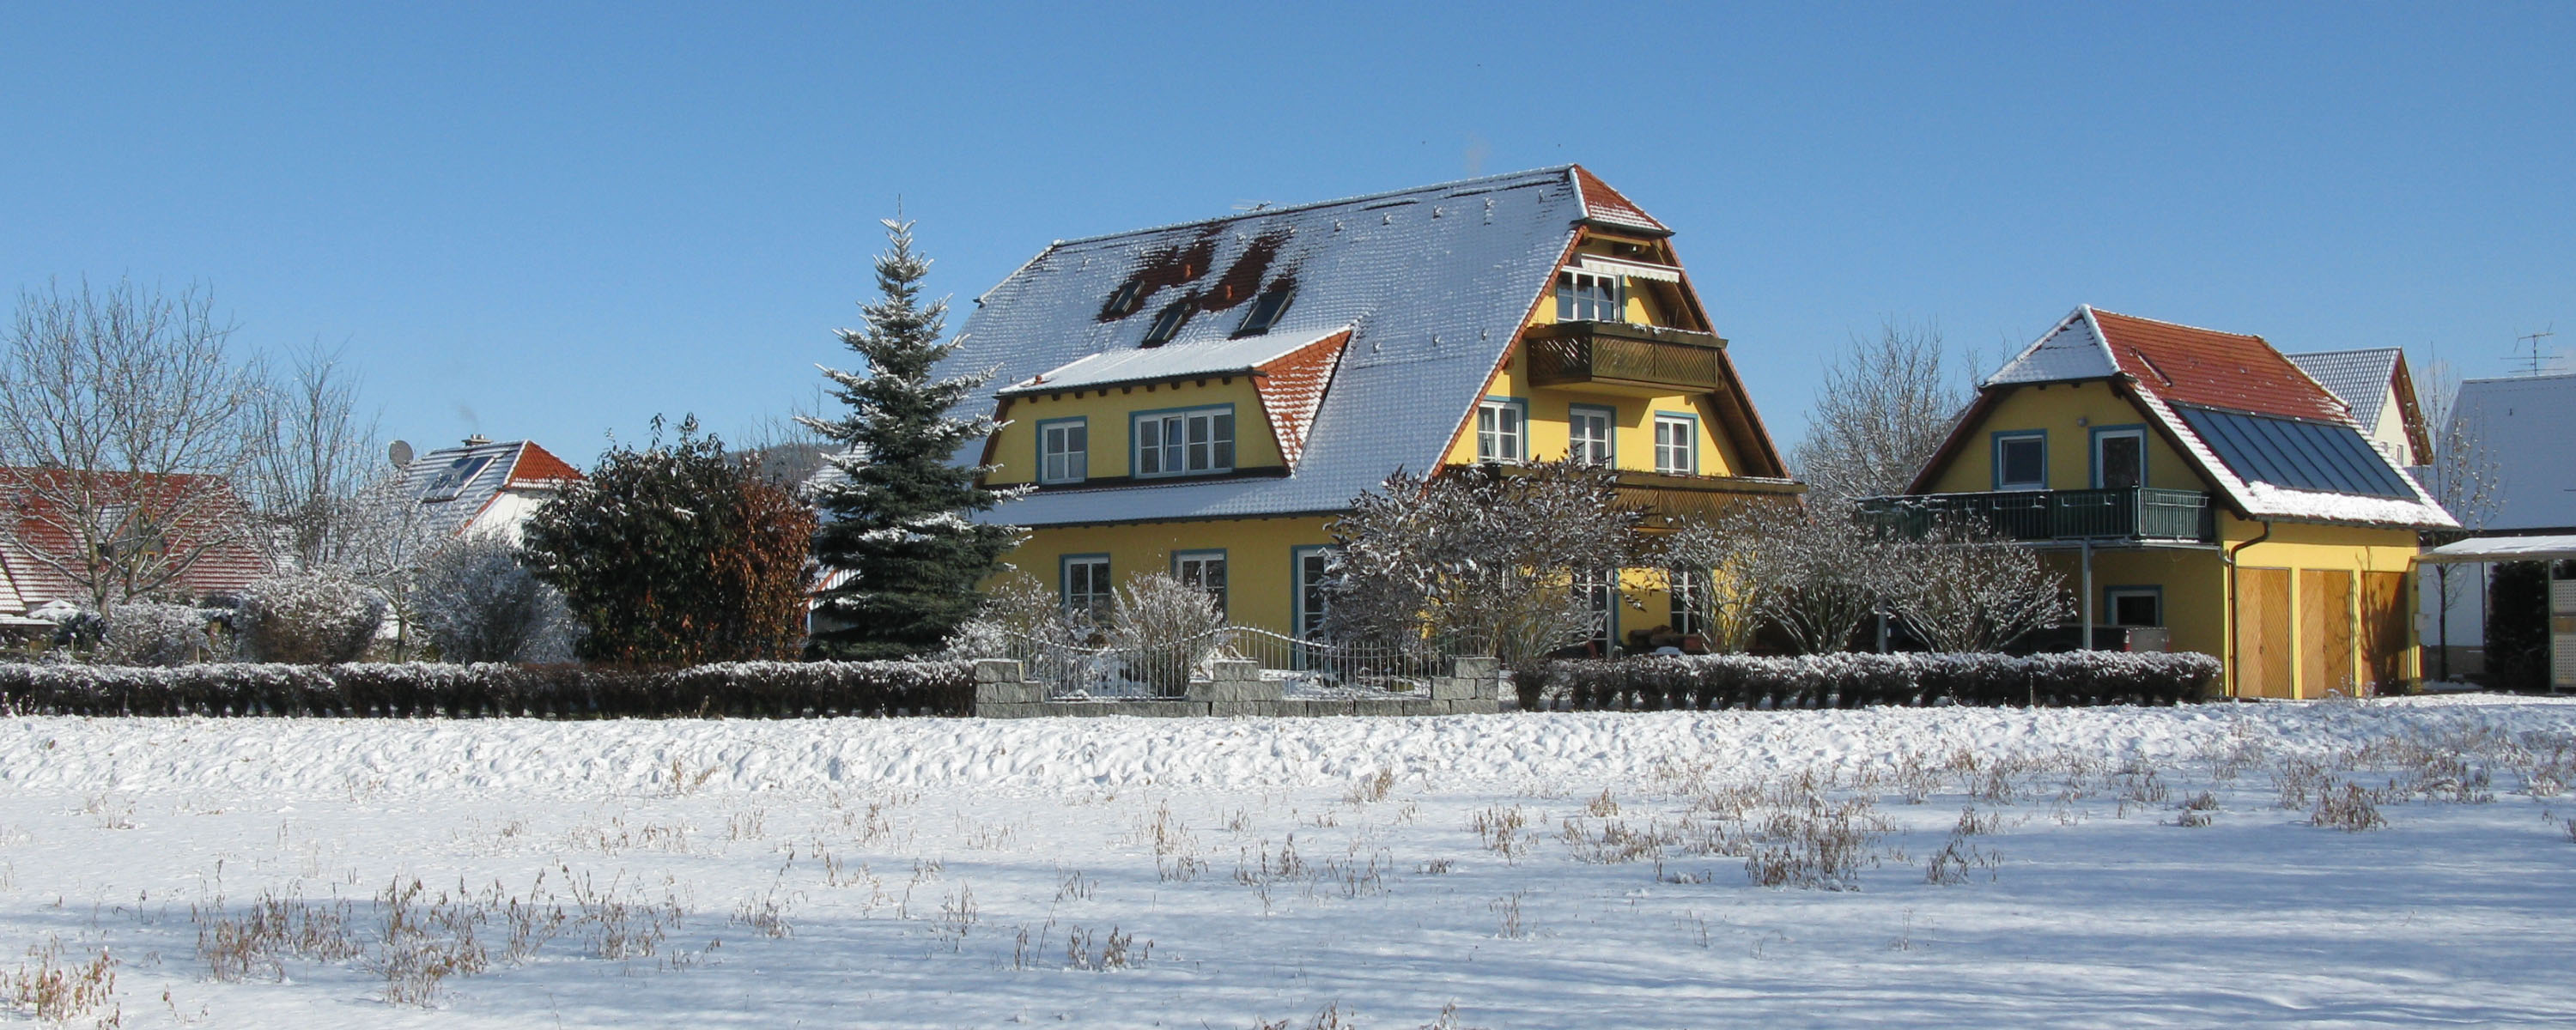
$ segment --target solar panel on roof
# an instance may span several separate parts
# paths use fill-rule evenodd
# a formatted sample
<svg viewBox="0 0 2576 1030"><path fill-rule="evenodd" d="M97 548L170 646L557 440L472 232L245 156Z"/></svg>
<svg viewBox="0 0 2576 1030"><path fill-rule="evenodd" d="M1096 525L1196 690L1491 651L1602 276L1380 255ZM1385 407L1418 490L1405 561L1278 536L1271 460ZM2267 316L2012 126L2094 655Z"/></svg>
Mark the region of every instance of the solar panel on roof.
<svg viewBox="0 0 2576 1030"><path fill-rule="evenodd" d="M2174 405L2187 424L2208 444L2217 457L2241 478L2287 488L2393 498L2413 498L2414 492L2357 430L2348 426Z"/></svg>

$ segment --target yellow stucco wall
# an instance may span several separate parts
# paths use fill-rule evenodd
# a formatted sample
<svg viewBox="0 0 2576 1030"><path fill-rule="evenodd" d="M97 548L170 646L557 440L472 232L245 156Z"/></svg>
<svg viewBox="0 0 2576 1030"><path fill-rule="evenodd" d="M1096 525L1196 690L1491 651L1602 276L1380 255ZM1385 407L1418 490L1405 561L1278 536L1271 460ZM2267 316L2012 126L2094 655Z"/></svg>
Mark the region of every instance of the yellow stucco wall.
<svg viewBox="0 0 2576 1030"><path fill-rule="evenodd" d="M1226 604L1229 621L1282 633L1293 632L1293 547L1331 543L1331 538L1324 528L1329 516L1294 517L1161 522L1100 526L1038 528L1007 560L1019 571L1028 573L1062 596L1062 558L1072 555L1109 555L1112 581L1123 586L1131 575L1147 572L1172 573L1175 551L1224 550L1227 560L1228 584Z"/></svg>
<svg viewBox="0 0 2576 1030"><path fill-rule="evenodd" d="M2097 381L2071 384L2040 384L2013 389L1972 434L1927 492L1983 492L1995 489L1993 459L1996 432L2045 431L2049 490L2088 489L2092 484L2092 434L2095 429L2145 427L2146 417L2132 404L2114 393L2107 383ZM2210 488L2161 435L2150 430L2147 437L2147 486L2189 491Z"/></svg>
<svg viewBox="0 0 2576 1030"><path fill-rule="evenodd" d="M2420 548L2414 530L2274 522L2269 537L2237 552L2237 567L2291 569L2290 583L2292 613L2305 612L2310 599L2302 595L2307 586L2296 572L2312 570L2409 574ZM2310 682L2307 663L2294 661L2291 666L2296 698L2319 698L2331 692L2350 692L2351 684ZM2408 637L2402 672L2409 680L2420 675L2420 648L2414 636L2414 601L2411 593L2400 596ZM2233 547L2263 534L2263 524L2220 514L2218 531L2224 546ZM2323 644L2307 638L2305 620L2294 615L2288 622L2293 652L2305 657ZM2362 668L2361 633L2355 632L2352 658L2356 669ZM2220 605L2233 619L2232 599L2221 583ZM2360 598L2356 588L2352 615L2358 621Z"/></svg>
<svg viewBox="0 0 2576 1030"><path fill-rule="evenodd" d="M995 484L1033 483L1038 465L1038 424L1062 418L1086 419L1089 478L1129 476L1132 456L1131 416L1140 412L1232 404L1235 416L1235 469L1276 468L1284 463L1261 400L1249 376L1236 375L1173 383L1091 389L1013 398L1002 416L1008 421L995 435L995 464L1001 466L989 478Z"/></svg>
<svg viewBox="0 0 2576 1030"><path fill-rule="evenodd" d="M1614 410L1613 435L1614 465L1626 469L1652 470L1654 466L1653 433L1654 416L1657 412L1691 414L1696 424L1698 475L1731 476L1740 465L1734 449L1714 429L1714 414L1704 396L1678 393L1659 396L1634 396L1561 388L1528 387L1525 356L1517 347L1505 366L1489 382L1482 396L1524 399L1528 406L1530 456L1534 461L1565 458L1570 441L1569 410L1575 404ZM1477 461L1475 426L1471 412L1445 459L1452 464L1468 464Z"/></svg>

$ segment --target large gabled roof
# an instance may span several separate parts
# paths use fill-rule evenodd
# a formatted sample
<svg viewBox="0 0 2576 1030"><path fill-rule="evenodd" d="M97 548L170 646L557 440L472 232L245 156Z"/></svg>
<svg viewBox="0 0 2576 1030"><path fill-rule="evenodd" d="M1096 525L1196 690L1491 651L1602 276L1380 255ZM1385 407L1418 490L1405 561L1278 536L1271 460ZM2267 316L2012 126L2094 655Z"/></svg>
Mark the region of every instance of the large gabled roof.
<svg viewBox="0 0 2576 1030"><path fill-rule="evenodd" d="M269 572L271 565L250 535L248 509L225 478L187 474L98 472L76 473L57 468L0 468L0 517L12 520L13 531L0 532L0 612L23 611L58 599L86 605L90 593L62 568L74 564L84 542L68 523L74 520L48 500L76 481L91 489L176 516L176 523L166 529L165 544L173 553L193 554L193 559L168 585L177 590L201 595L241 590Z"/></svg>
<svg viewBox="0 0 2576 1030"><path fill-rule="evenodd" d="M505 490L549 489L584 478L576 468L531 441L477 441L422 453L404 468L393 496L397 503L417 504L426 526L449 534L464 532ZM441 482L452 474L454 482Z"/></svg>
<svg viewBox="0 0 2576 1030"><path fill-rule="evenodd" d="M1440 463L1584 226L1654 238L1670 231L1590 173L1570 164L1056 243L980 297L940 375L993 372L993 387L1026 393L1041 372L1053 383L1099 382L1242 370L1346 333L1328 380L1305 387L1317 401L1291 474L1088 490L1043 490L1008 503L991 518L1028 525L1337 511L1398 468L1429 470ZM1284 283L1294 284L1294 301L1262 337L1234 340L1246 303ZM1157 314L1176 303L1192 315L1169 342L1147 351L1138 347ZM961 406L960 415L990 413L995 403L990 392ZM1772 455L1766 439L1739 441L1747 455ZM1746 404L1739 420L1758 439L1761 427ZM981 460L980 443L955 455L961 465Z"/></svg>
<svg viewBox="0 0 2576 1030"><path fill-rule="evenodd" d="M2299 353L2285 356L2347 404L2356 423L2365 427L2375 426L2381 416L2403 353L2401 348L2370 348L2365 349Z"/></svg>
<svg viewBox="0 0 2576 1030"><path fill-rule="evenodd" d="M2108 312L2081 305L1983 383L1979 399L1913 486L1923 490L2010 388L2043 383L2107 380L2145 414L2163 436L2245 517L2441 529L2457 525L2415 481L2364 442L2347 404L2261 338Z"/></svg>

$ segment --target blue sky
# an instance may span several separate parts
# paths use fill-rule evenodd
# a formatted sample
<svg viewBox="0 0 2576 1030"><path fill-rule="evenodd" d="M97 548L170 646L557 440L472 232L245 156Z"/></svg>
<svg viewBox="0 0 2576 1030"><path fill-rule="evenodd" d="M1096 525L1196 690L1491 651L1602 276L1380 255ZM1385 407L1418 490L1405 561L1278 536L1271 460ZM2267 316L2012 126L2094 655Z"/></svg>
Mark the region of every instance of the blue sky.
<svg viewBox="0 0 2576 1030"><path fill-rule="evenodd" d="M1399 4L1109 6L167 5L0 3L0 288L39 287L50 277L209 284L249 349L344 343L390 438L532 437L580 462L661 411L732 433L809 398L871 285L867 264L899 199L959 307L1053 240L1221 215L1245 201L1304 202L1570 161L1584 163L1669 224L1757 403L1785 448L1799 437L1824 356L1887 319L1931 324L1989 364L2079 304L2263 335L2289 350L2402 345L2480 376L2506 373L2514 337L2559 323L2576 351L2575 5L1480 5L1443 10Z"/></svg>

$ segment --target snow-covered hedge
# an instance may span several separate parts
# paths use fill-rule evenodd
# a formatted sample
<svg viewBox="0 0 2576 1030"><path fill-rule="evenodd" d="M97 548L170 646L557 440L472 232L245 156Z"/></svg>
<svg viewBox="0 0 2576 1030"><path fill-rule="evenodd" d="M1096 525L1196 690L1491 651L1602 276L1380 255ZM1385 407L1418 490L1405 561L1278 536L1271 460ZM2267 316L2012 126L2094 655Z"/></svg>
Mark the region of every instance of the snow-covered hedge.
<svg viewBox="0 0 2576 1030"><path fill-rule="evenodd" d="M1675 656L1548 662L1519 670L1515 677L1524 709L1807 708L1942 704L2013 705L2173 704L2197 697L2222 668L2216 658L2196 653L2082 651L2016 657L1998 654L1898 654L1844 653L1799 657L1759 657L1743 655Z"/></svg>
<svg viewBox="0 0 2576 1030"><path fill-rule="evenodd" d="M86 715L264 715L362 717L467 717L524 716L575 718L727 716L756 718L810 715L970 715L973 695L971 662L743 662L662 671L567 665L457 664L201 664L164 669L75 664L0 664L0 703L19 713Z"/></svg>

